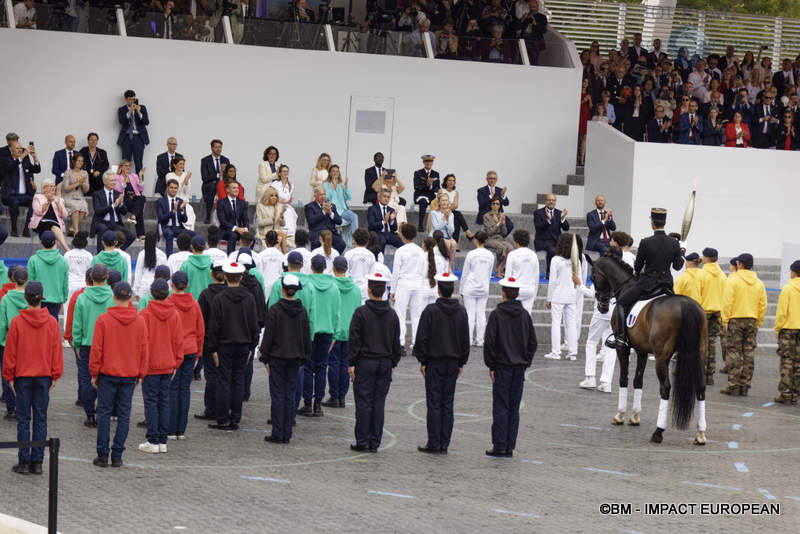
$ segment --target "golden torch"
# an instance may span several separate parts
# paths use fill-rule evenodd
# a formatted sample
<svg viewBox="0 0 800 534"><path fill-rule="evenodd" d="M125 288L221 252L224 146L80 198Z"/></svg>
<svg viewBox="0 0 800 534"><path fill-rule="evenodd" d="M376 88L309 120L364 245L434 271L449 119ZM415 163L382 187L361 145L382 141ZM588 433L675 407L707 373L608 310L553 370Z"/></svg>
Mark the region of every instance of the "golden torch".
<svg viewBox="0 0 800 534"><path fill-rule="evenodd" d="M683 219L681 233L681 241L685 242L687 238L692 224L695 206L696 191L693 190L690 197L687 207L686 207Z"/></svg>

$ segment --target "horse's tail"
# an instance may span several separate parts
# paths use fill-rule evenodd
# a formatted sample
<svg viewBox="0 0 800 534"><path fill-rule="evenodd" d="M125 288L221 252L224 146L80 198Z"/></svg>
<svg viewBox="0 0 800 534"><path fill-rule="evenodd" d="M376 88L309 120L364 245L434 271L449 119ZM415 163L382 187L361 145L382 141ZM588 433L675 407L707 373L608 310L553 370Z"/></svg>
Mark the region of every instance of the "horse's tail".
<svg viewBox="0 0 800 534"><path fill-rule="evenodd" d="M674 426L680 429L685 429L691 419L697 394L702 385L704 378L702 374L703 357L707 343L707 327L705 314L701 307L692 299L685 297L680 301L681 324L676 345L677 359L674 380L674 390L672 406Z"/></svg>

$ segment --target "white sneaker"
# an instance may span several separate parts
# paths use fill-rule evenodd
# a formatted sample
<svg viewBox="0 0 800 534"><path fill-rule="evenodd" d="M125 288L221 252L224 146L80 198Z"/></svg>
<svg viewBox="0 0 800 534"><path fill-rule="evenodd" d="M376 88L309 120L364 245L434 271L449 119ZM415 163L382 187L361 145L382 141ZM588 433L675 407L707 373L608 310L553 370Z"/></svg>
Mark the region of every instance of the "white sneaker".
<svg viewBox="0 0 800 534"><path fill-rule="evenodd" d="M559 360L561 359L560 353L555 353L551 352L551 353L546 354L545 353L544 358L548 359Z"/></svg>
<svg viewBox="0 0 800 534"><path fill-rule="evenodd" d="M171 440L177 440L177 436L175 435L168 435L168 439Z"/></svg>
<svg viewBox="0 0 800 534"><path fill-rule="evenodd" d="M479 341L476 345L477 348L483 348L484 344L482 341L480 343Z"/></svg>
<svg viewBox="0 0 800 534"><path fill-rule="evenodd" d="M580 388L588 389L592 389L596 387L596 380L594 376L587 376L585 380L582 381L579 385Z"/></svg>
<svg viewBox="0 0 800 534"><path fill-rule="evenodd" d="M597 387L597 391L603 392L606 393L611 393L612 391L611 384L608 382L600 382L600 383Z"/></svg>
<svg viewBox="0 0 800 534"><path fill-rule="evenodd" d="M568 346L567 343L562 343L561 348L560 346L561 351L564 351L568 350Z"/></svg>
<svg viewBox="0 0 800 534"><path fill-rule="evenodd" d="M576 361L577 359L577 354L573 354L575 353L571 354L566 355L566 359L572 361Z"/></svg>
<svg viewBox="0 0 800 534"><path fill-rule="evenodd" d="M150 443L146 441L138 446L138 449L143 452L155 454L159 453L160 449L159 445Z"/></svg>
<svg viewBox="0 0 800 534"><path fill-rule="evenodd" d="M167 453L167 444L160 444L158 445L159 451L157 452L162 453Z"/></svg>
<svg viewBox="0 0 800 534"><path fill-rule="evenodd" d="M68 348L71 347L70 343L65 338L62 342L62 347Z"/></svg>
<svg viewBox="0 0 800 534"><path fill-rule="evenodd" d="M176 436L177 441L178 440L185 440L186 438L185 434L180 434Z"/></svg>

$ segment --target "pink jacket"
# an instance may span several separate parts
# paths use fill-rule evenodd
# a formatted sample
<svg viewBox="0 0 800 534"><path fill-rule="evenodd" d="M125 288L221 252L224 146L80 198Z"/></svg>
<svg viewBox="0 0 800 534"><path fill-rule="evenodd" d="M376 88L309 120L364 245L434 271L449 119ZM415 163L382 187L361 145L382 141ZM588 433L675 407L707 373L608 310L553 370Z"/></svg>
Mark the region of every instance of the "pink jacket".
<svg viewBox="0 0 800 534"><path fill-rule="evenodd" d="M44 207L47 201L46 196L42 192L34 195L32 202L32 213L31 220L29 224L29 229L36 229L45 214ZM64 218L66 214L66 210L62 197L56 196L53 205L53 210L59 222L60 227L63 233L65 231Z"/></svg>
<svg viewBox="0 0 800 534"><path fill-rule="evenodd" d="M133 173L129 173L129 178L131 185L136 195L141 195L144 189L140 183L138 175ZM125 189L125 180L124 175L118 174L116 178L116 183L114 189L120 193L124 193Z"/></svg>

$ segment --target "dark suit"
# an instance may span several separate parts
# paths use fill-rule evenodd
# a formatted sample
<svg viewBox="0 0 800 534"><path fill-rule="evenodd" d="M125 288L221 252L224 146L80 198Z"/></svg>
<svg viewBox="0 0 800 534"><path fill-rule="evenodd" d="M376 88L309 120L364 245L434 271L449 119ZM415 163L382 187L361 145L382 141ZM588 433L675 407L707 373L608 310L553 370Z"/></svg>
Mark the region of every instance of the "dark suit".
<svg viewBox="0 0 800 534"><path fill-rule="evenodd" d="M638 54L634 46L630 46L628 50L627 54L632 66L635 66L639 61L639 57L643 55L646 56L648 55L648 51L643 47L640 47Z"/></svg>
<svg viewBox="0 0 800 534"><path fill-rule="evenodd" d="M586 250L596 251L602 254L608 249L611 233L616 230L616 224L611 216L604 225L596 209L587 213L586 217L587 225L589 229L586 246ZM605 239L603 236L603 228L605 227L606 233Z"/></svg>
<svg viewBox="0 0 800 534"><path fill-rule="evenodd" d="M691 125L691 113L684 113L679 117L678 143L683 144L691 144L698 145L702 143L703 120L699 113L695 113L694 116L697 120L694 126Z"/></svg>
<svg viewBox="0 0 800 534"><path fill-rule="evenodd" d="M702 144L709 146L722 146L725 140L725 126L720 118L717 119L716 126L713 126L710 119L705 118L702 136Z"/></svg>
<svg viewBox="0 0 800 534"><path fill-rule="evenodd" d="M379 177L378 169L373 165L372 167L366 169L364 176L365 190L363 200L364 204L375 204L377 201L377 194L372 187Z"/></svg>
<svg viewBox="0 0 800 534"><path fill-rule="evenodd" d="M217 191L217 182L221 179L222 165L225 164L226 166L230 164L230 160L226 157L222 155L219 156L219 171L217 170L216 163L212 154L201 159L202 196L206 207L205 221L207 225L210 220L210 216L213 209L214 201Z"/></svg>
<svg viewBox="0 0 800 534"><path fill-rule="evenodd" d="M662 132L657 119L654 118L647 123L647 142L664 143L668 143L671 137L671 127ZM667 120L666 116L662 121L662 123Z"/></svg>
<svg viewBox="0 0 800 534"><path fill-rule="evenodd" d="M102 235L106 230L121 231L125 234L126 238L125 244L120 248L126 249L133 243L135 236L123 225L123 218L127 211L123 201L117 208L113 208L113 203L109 205L107 192L104 188L93 193L93 204L94 212L92 220L92 228L97 237L97 253L103 250L102 241ZM122 194L112 189L112 197L114 201ZM111 220L105 220L106 215L111 214Z"/></svg>
<svg viewBox="0 0 800 534"><path fill-rule="evenodd" d="M384 206L378 203L370 207L367 212L368 226L368 231L377 233L381 250L383 252L387 243L397 248L403 245L401 238L396 233L398 226L396 218L384 224L383 210ZM396 211L387 205L385 207L388 213L393 213ZM385 229L388 225L388 231Z"/></svg>
<svg viewBox="0 0 800 534"><path fill-rule="evenodd" d="M93 162L90 156L89 146L81 147L80 154L84 157L83 169L89 174L89 195L93 195L94 192L103 188L103 175L109 169L110 165L106 151L96 147L95 158ZM94 170L99 173L96 178L93 174Z"/></svg>
<svg viewBox="0 0 800 534"><path fill-rule="evenodd" d="M419 222L418 227L420 231L424 230L427 208L432 200L436 197L436 194L441 187L439 177L439 173L431 168L430 175L432 179L432 186L428 187L427 182L428 176L427 172L424 168L416 171L413 176L414 194L414 202L419 205Z"/></svg>
<svg viewBox="0 0 800 534"><path fill-rule="evenodd" d="M146 126L149 124L149 118L146 107L147 106L141 105L141 118L138 113L133 112L133 126L131 123L131 119L127 116L129 109L126 104L117 109L118 121L121 127L117 143L122 149L122 158L128 160L132 160L137 172L143 168L143 157L144 147L149 144L149 137Z"/></svg>
<svg viewBox="0 0 800 534"><path fill-rule="evenodd" d="M172 211L172 200L167 195L157 200L156 204L157 212L157 218L165 240L165 251L168 257L173 253L173 239L179 235L184 233L195 234L191 230L187 229L184 225L188 220L183 200L177 197L173 200L177 203L178 209L174 214Z"/></svg>
<svg viewBox="0 0 800 534"><path fill-rule="evenodd" d="M324 230L330 230L333 235L332 245L341 255L344 251L346 246L335 226L342 224L342 220L334 205L331 205L331 209L332 217L324 213L323 209L315 200L304 206L305 219L309 229L309 237L312 250L320 245L319 238L320 233Z"/></svg>
<svg viewBox="0 0 800 534"><path fill-rule="evenodd" d="M69 160L67 149L61 149L54 153L52 161L52 169L51 171L54 176L55 181L57 185L61 183L63 179L62 174L71 167ZM73 157L79 152L73 149L72 153Z"/></svg>
<svg viewBox="0 0 800 534"><path fill-rule="evenodd" d="M163 153L158 155L156 161L156 180L154 192L166 196L166 175L174 170L171 167L168 152ZM173 160L178 157L183 158L181 154L176 152L173 156Z"/></svg>
<svg viewBox="0 0 800 534"><path fill-rule="evenodd" d="M482 187L477 190L478 211L475 224L483 225L483 221L484 215L490 211L490 202L495 195L501 195L502 188L495 186L494 190L492 193L488 185ZM513 223L509 217L506 217L507 236L512 233L514 227ZM503 197L501 206L499 211L503 212L503 206L509 206L509 200L507 197Z"/></svg>
<svg viewBox="0 0 800 534"><path fill-rule="evenodd" d="M240 236L238 233L233 230L234 227L247 229L249 228L247 202L239 198L235 199L235 211L232 207L230 199L227 197L219 200L217 207L217 214L220 230L220 238L227 241L227 250L228 254L234 251Z"/></svg>
<svg viewBox="0 0 800 534"><path fill-rule="evenodd" d="M9 158L2 158L0 193L1 200L9 209L12 233L16 233L17 221L20 207L28 207L24 228L27 229L32 215L32 201L35 190L34 174L41 172L41 165L32 163L30 156L20 159ZM20 176L19 171L21 165L24 176L23 188L20 188Z"/></svg>
<svg viewBox="0 0 800 534"><path fill-rule="evenodd" d="M796 131L794 134L782 124L780 124L777 129L776 138L776 150L786 150L786 141L788 136L790 139L789 150L796 150L800 149L796 135ZM797 126L793 125L790 128L797 130Z"/></svg>
<svg viewBox="0 0 800 534"><path fill-rule="evenodd" d="M549 275L550 262L555 252L555 245L562 231L569 231L569 223L565 220L561 222L561 210L554 209L550 222L547 220L546 207L542 207L534 212L534 225L535 229L534 248L535 251L546 251L547 255L546 260L546 266L547 279Z"/></svg>
<svg viewBox="0 0 800 534"><path fill-rule="evenodd" d="M772 84L777 90L777 95L782 96L785 92L786 86L789 85L789 81L785 80L784 71L780 70L774 74L772 80ZM795 86L797 83L797 78L794 78ZM794 74L791 75L794 77Z"/></svg>
<svg viewBox="0 0 800 534"><path fill-rule="evenodd" d="M753 146L757 148L768 148L774 144L777 124L766 122L766 134L764 130L765 123L760 120L767 115L767 110L763 103L753 106L753 119L751 125L751 130ZM768 116L780 120L778 108L775 104L768 105Z"/></svg>

